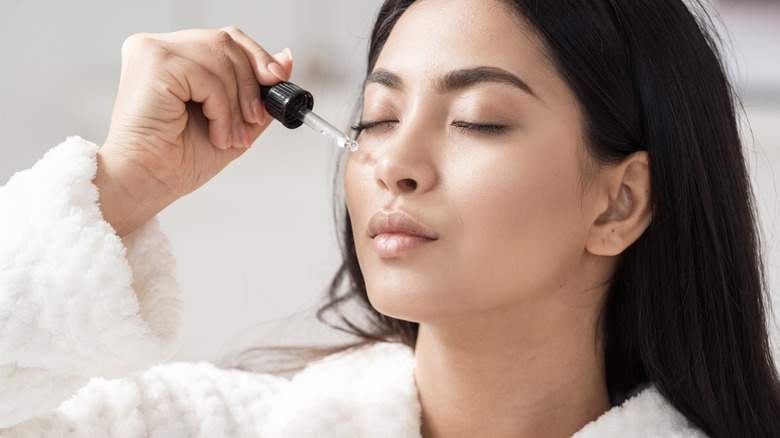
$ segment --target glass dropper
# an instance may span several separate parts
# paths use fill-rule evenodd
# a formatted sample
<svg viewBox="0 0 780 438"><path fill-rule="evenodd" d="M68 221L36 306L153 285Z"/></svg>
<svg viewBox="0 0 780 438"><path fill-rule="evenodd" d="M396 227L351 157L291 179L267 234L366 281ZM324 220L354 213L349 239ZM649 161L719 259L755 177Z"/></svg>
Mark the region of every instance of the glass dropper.
<svg viewBox="0 0 780 438"><path fill-rule="evenodd" d="M290 82L281 82L273 86L261 86L261 97L265 103L265 108L271 116L278 120L286 127L290 129L295 129L305 124L332 141L339 147L348 148L352 151L358 150L358 143L350 138L347 134L336 128L313 112L313 97L311 93Z"/></svg>

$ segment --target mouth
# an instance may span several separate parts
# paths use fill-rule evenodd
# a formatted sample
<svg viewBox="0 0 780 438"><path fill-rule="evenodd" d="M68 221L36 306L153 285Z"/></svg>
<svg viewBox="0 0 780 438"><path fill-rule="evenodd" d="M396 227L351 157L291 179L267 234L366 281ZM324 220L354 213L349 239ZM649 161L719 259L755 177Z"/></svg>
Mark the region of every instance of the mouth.
<svg viewBox="0 0 780 438"><path fill-rule="evenodd" d="M381 258L392 258L435 241L439 238L406 213L400 211L388 212L378 212L369 220L368 233L372 241L372 245L377 255Z"/></svg>

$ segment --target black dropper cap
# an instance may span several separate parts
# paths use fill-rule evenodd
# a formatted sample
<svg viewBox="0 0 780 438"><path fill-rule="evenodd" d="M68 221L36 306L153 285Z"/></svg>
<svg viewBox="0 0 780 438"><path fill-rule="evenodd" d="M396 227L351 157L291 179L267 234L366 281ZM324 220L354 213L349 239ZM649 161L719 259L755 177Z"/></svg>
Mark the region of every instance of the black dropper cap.
<svg viewBox="0 0 780 438"><path fill-rule="evenodd" d="M290 129L295 129L302 125L305 110L313 110L313 97L311 93L290 82L280 82L273 86L265 86L261 85L261 98L265 103L265 108L272 117L279 121L286 127Z"/></svg>

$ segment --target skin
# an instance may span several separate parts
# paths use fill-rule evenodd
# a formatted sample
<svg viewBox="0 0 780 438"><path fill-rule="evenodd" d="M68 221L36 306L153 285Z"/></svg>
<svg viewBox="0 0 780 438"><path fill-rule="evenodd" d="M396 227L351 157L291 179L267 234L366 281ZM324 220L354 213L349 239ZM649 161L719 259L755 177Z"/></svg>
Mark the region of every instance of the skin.
<svg viewBox="0 0 780 438"><path fill-rule="evenodd" d="M345 173L346 198L355 234L356 249L372 303L382 313L420 323L415 375L423 414L424 437L568 437L609 408L598 314L621 253L643 233L650 221L648 155L638 152L615 166L601 167L586 163L581 117L576 98L544 56L544 45L527 25L495 0L419 0L401 17L385 46L365 91L364 122L382 122L360 135L360 151L350 154ZM236 28L215 31L200 30L163 34L141 34L129 38L123 48L122 76L108 138L98 154L98 168L94 183L99 189L101 211L120 237L132 232L173 201L196 189L244 152L271 120L252 100L259 94L257 84L271 85L288 78L293 64L288 50L272 56ZM436 238L416 248L380 256L368 231L371 216L383 212L401 212L417 222ZM473 67L521 78L527 89L505 80L483 80L467 84L441 79Z"/></svg>
<svg viewBox="0 0 780 438"><path fill-rule="evenodd" d="M237 28L225 28L220 30L192 30L162 34L136 34L126 40L122 49L122 72L108 136L98 155L98 168L94 183L99 189L101 209L107 222L112 225L120 237L130 233L145 223L169 204L201 186L243 153L267 127L271 119L257 98L260 94L258 83L269 86L288 79L292 68L292 57L288 49L272 56Z"/></svg>
<svg viewBox="0 0 780 438"><path fill-rule="evenodd" d="M638 153L621 164L597 170L593 182L583 186L584 145L580 113L575 96L545 59L543 45L528 26L500 3L471 0L426 0L415 3L399 20L380 55L372 78L366 83L363 120L373 126L360 134L360 150L350 155L345 174L346 199L352 221L357 252L371 302L382 313L421 324L416 351L416 377L423 409L423 433L425 437L493 436L568 437L609 408L597 318L619 255L649 224L647 155ZM370 217L377 211L406 213L437 239L387 258L376 251L368 227ZM505 82L487 81L452 90L441 86L442 78L453 72L477 67L503 70L523 80L533 92ZM481 131L477 124L501 125L505 129Z"/></svg>

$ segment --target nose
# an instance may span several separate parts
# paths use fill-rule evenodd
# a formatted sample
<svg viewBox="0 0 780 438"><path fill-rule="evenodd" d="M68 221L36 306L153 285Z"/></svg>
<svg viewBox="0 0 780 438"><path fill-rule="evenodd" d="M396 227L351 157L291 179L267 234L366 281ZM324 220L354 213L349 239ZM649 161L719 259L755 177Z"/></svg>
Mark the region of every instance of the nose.
<svg viewBox="0 0 780 438"><path fill-rule="evenodd" d="M412 126L407 126L408 130L400 126L397 132L382 151L380 155L376 157L376 166L374 170L375 181L381 188L389 191L394 195L407 194L420 194L431 190L437 183L438 175L434 159L434 151L435 139L428 137L423 129L416 129Z"/></svg>

